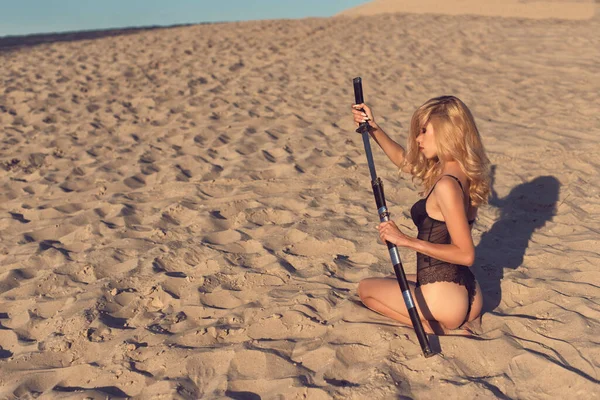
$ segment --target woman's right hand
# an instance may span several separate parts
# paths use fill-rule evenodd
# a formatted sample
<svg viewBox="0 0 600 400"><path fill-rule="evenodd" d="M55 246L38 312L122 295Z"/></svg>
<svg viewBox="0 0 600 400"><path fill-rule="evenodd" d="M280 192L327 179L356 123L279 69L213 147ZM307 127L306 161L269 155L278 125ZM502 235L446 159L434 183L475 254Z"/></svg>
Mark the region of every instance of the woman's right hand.
<svg viewBox="0 0 600 400"><path fill-rule="evenodd" d="M377 128L377 124L375 122L373 114L370 108L366 104L363 103L359 104L352 104L352 111L354 122L357 128L362 122L367 122L371 128Z"/></svg>

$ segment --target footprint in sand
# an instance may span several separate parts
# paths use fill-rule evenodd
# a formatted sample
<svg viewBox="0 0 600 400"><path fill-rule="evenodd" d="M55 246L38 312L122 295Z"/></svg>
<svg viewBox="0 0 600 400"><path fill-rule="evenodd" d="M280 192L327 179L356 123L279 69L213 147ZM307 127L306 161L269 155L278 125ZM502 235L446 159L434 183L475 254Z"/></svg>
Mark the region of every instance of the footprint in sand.
<svg viewBox="0 0 600 400"><path fill-rule="evenodd" d="M316 338L326 334L328 328L325 325L317 323L310 319L302 313L297 311L287 311L282 314L275 314L270 317L262 319L248 327L247 335L253 339L274 339L272 340L283 339Z"/></svg>
<svg viewBox="0 0 600 400"><path fill-rule="evenodd" d="M136 190L146 186L146 183L144 178L142 174L137 174L135 175L127 178L123 181L125 185L131 189Z"/></svg>
<svg viewBox="0 0 600 400"><path fill-rule="evenodd" d="M337 254L349 255L350 254L355 253L356 249L354 243L345 239L337 238L325 241L319 240L313 237L309 237L304 240L287 247L286 252L293 255L311 257L329 255L333 256Z"/></svg>
<svg viewBox="0 0 600 400"><path fill-rule="evenodd" d="M264 253L264 248L261 243L255 240L248 240L246 241L242 241L219 246L219 249L227 252L239 254L257 254Z"/></svg>
<svg viewBox="0 0 600 400"><path fill-rule="evenodd" d="M258 379L256 380L271 379L281 379L298 374L297 366L281 357L266 350L257 349L255 350L243 350L236 352L235 356L231 363L228 373L230 378L230 386L235 386L235 382L239 380Z"/></svg>
<svg viewBox="0 0 600 400"><path fill-rule="evenodd" d="M20 286L23 281L31 279L35 277L35 275L32 270L24 269L17 268L12 270L11 270L5 275L4 279L0 280L0 294L7 292L11 290Z"/></svg>
<svg viewBox="0 0 600 400"><path fill-rule="evenodd" d="M220 245L224 245L233 243L242 240L242 235L238 231L232 230L224 230L226 231L215 232L208 235L203 238L203 241L210 244Z"/></svg>
<svg viewBox="0 0 600 400"><path fill-rule="evenodd" d="M246 216L247 220L256 224L261 225L270 224L274 224L278 225L291 223L298 220L298 215L290 211L286 210L280 210L268 208L256 210L247 211Z"/></svg>
<svg viewBox="0 0 600 400"><path fill-rule="evenodd" d="M207 357L203 355L191 356L186 360L186 372L192 381L197 385L201 392L206 396L214 395L214 392L220 387L227 387L227 371L229 370L231 361L235 357L235 352L231 350L223 350L211 353L211 357Z"/></svg>
<svg viewBox="0 0 600 400"><path fill-rule="evenodd" d="M235 296L233 292L228 290L218 290L211 293L200 293L200 299L201 303L209 307L221 309L233 309L247 303L247 299L241 299Z"/></svg>

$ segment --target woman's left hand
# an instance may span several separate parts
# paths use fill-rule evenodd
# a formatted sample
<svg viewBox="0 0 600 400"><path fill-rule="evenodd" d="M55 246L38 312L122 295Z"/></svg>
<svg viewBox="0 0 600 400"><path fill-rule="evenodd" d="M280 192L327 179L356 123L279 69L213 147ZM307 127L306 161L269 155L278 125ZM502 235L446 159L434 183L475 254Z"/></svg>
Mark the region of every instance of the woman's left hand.
<svg viewBox="0 0 600 400"><path fill-rule="evenodd" d="M388 222L383 222L378 226L379 236L383 243L387 241L401 247L409 247L410 238L406 235L400 231L396 224L392 221L386 221Z"/></svg>

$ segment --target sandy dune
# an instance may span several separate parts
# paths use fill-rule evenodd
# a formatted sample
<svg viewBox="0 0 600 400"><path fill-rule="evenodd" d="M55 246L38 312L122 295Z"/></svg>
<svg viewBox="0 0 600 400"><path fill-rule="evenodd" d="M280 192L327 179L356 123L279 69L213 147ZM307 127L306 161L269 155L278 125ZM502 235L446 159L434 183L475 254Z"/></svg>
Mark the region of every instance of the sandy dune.
<svg viewBox="0 0 600 400"><path fill-rule="evenodd" d="M597 1L591 0L545 0L541 1L531 0L452 0L448 1L432 0L374 0L365 4L343 11L338 15L357 16L373 15L387 13L418 13L452 15L471 15L537 19L586 20L595 16L597 9Z"/></svg>
<svg viewBox="0 0 600 400"><path fill-rule="evenodd" d="M597 18L578 21L422 14L384 14L369 16L202 25L5 50L0 55L0 398L20 398L309 399L598 398L600 378L600 236L600 99L600 22ZM348 109L353 100L351 79L362 75L366 99L387 131L404 142L412 110L432 96L451 93L463 99L473 110L495 168L492 204L481 209L474 230L478 253L474 271L484 290L485 309L476 338L438 337L443 356L424 359L412 330L375 315L359 305L355 287L360 279L392 273L386 249L376 242L375 226L377 222L362 143L353 130ZM407 212L419 195L410 180L399 176L377 148L375 157L394 219L412 234L416 233ZM414 272L414 253L402 251L406 271Z"/></svg>

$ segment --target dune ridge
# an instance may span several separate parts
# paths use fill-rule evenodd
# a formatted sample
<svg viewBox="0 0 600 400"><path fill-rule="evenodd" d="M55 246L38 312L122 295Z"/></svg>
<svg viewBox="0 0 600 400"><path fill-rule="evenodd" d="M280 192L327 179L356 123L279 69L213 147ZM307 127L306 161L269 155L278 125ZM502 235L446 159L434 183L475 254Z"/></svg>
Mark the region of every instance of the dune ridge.
<svg viewBox="0 0 600 400"><path fill-rule="evenodd" d="M390 13L406 13L456 15L476 15L481 16L536 19L583 20L590 19L597 15L598 7L597 1L591 0L545 0L541 1L531 0L505 0L501 1L489 0L454 0L450 1L428 0L373 0L373 1L342 11L337 15L356 16L372 15Z"/></svg>

